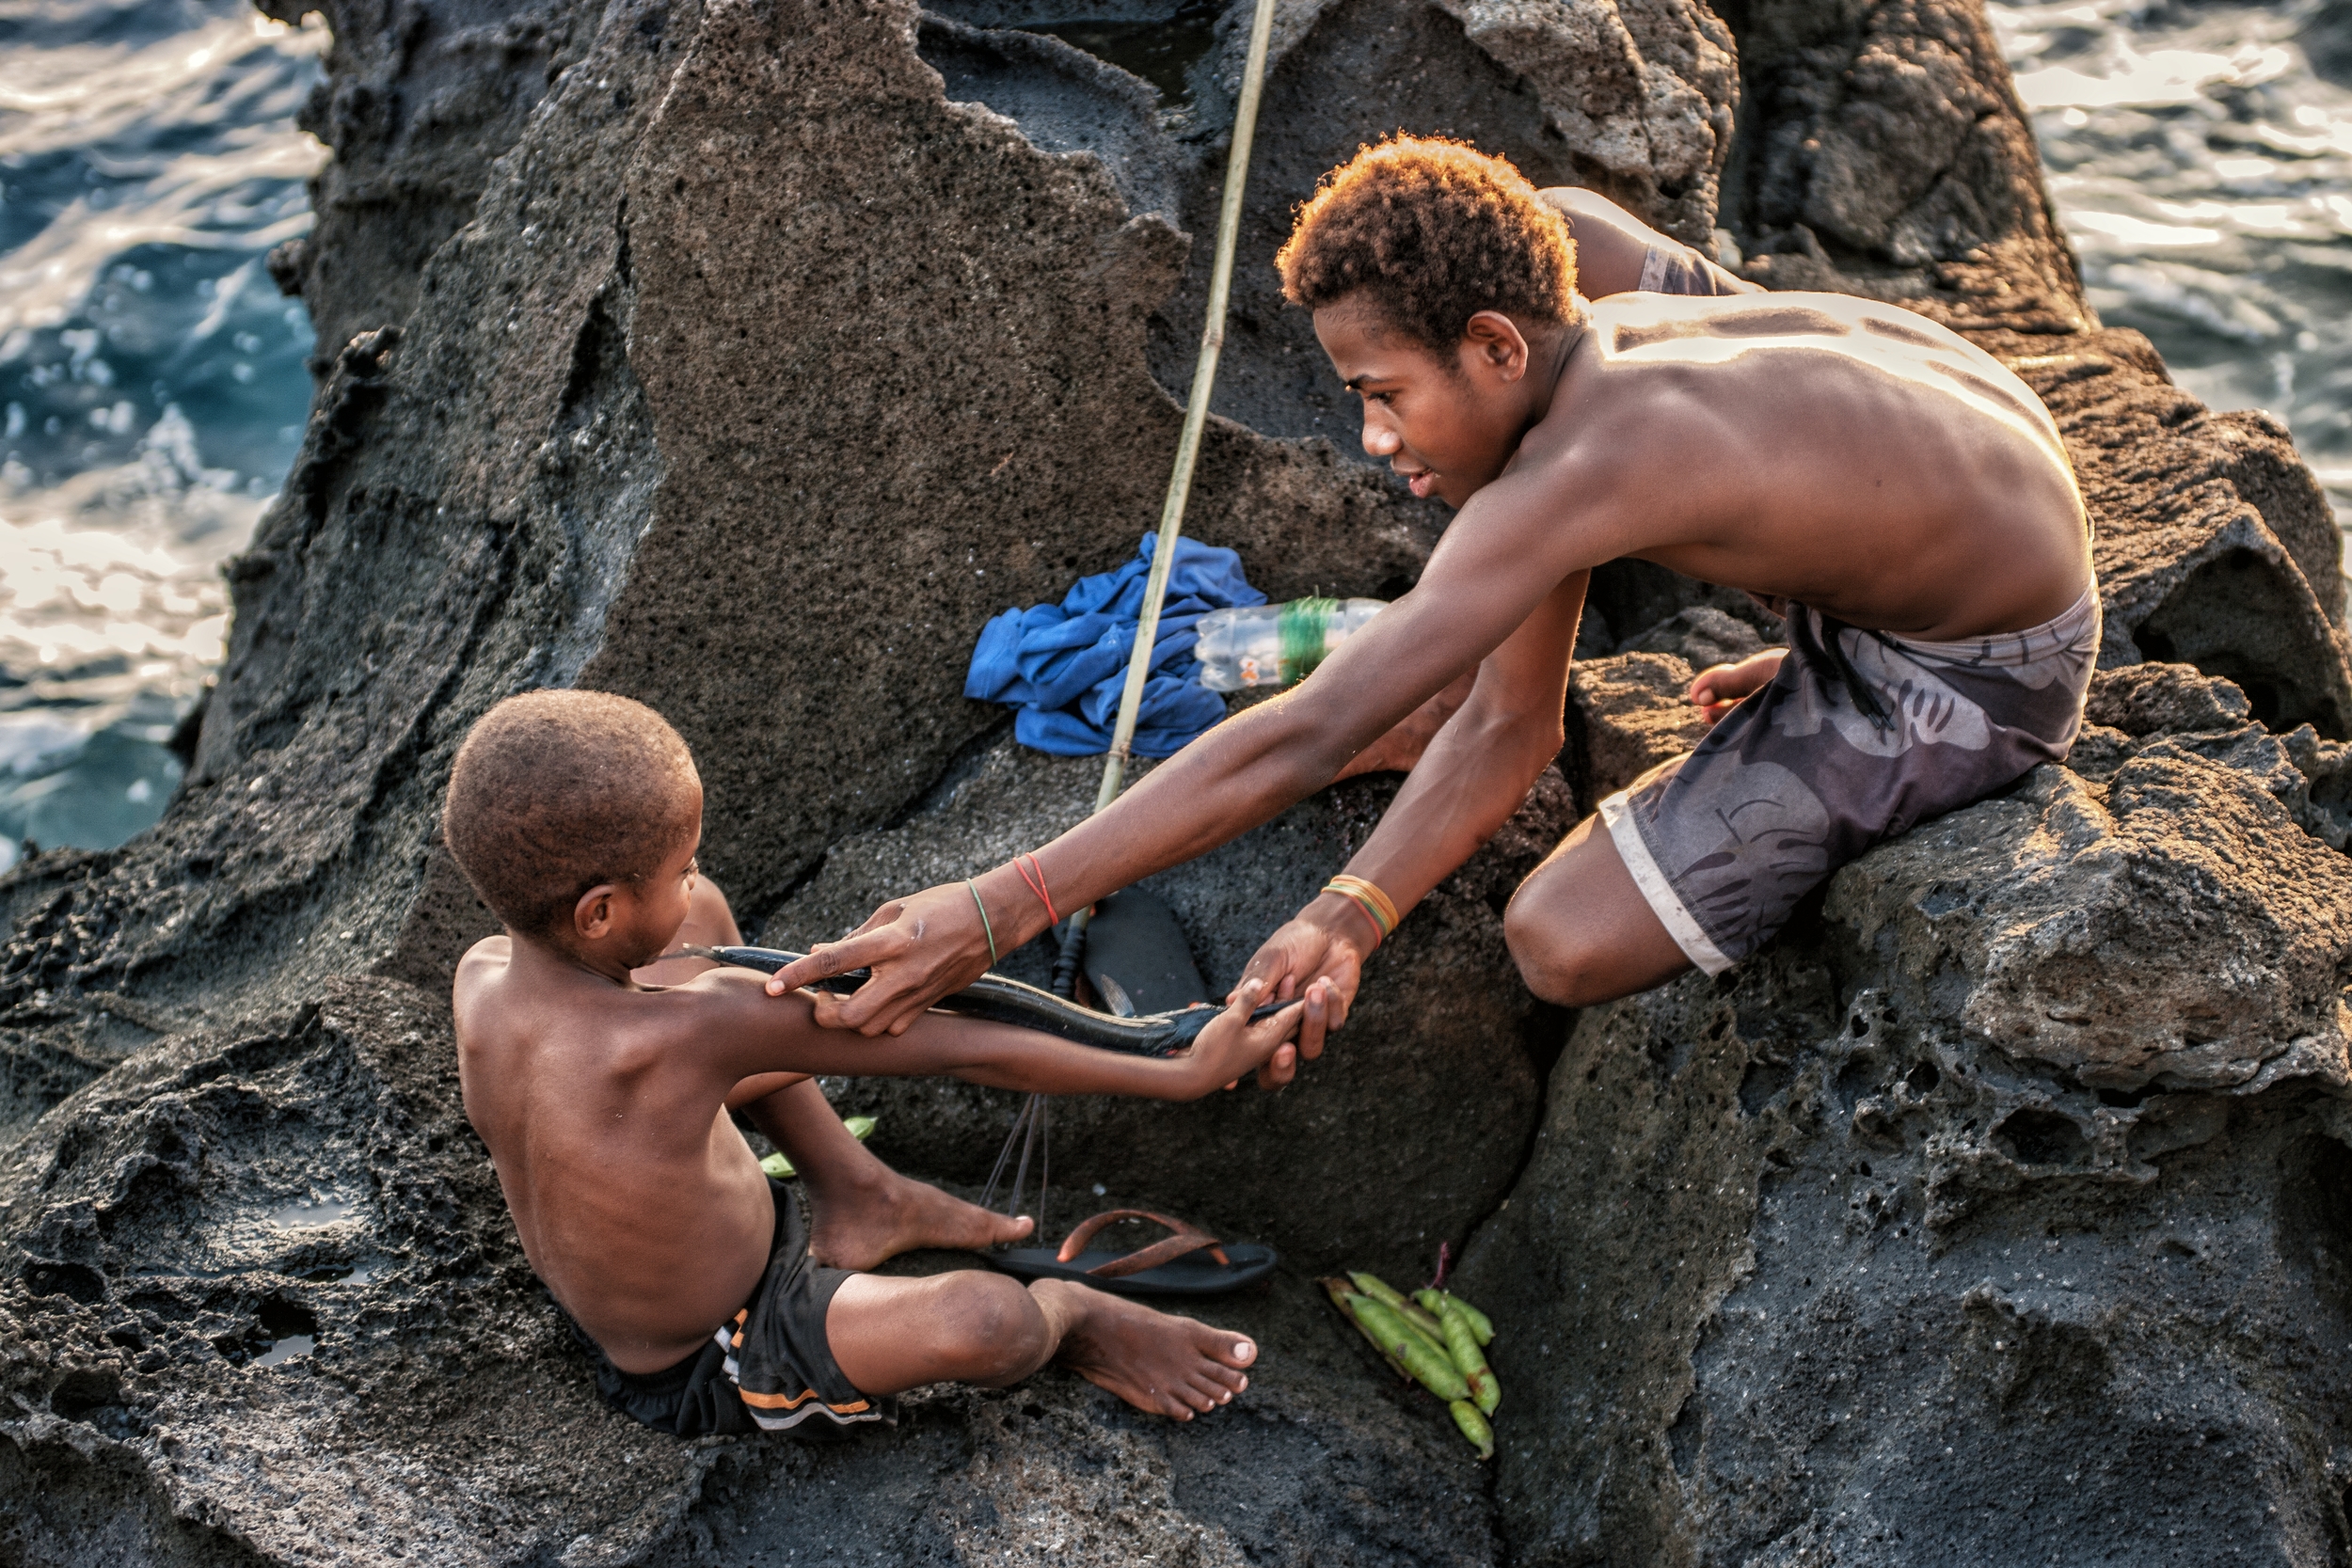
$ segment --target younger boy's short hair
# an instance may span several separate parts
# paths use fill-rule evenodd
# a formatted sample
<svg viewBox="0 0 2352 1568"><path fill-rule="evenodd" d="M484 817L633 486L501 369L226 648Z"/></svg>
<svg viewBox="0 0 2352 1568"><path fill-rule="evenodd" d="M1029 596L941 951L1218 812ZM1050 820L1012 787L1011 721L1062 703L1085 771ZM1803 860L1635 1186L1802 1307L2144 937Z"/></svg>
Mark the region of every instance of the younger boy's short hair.
<svg viewBox="0 0 2352 1568"><path fill-rule="evenodd" d="M1519 320L1567 325L1580 319L1574 242L1564 214L1544 201L1513 164L1453 140L1399 135L1370 147L1325 176L1276 259L1287 300L1315 310L1363 292L1381 319L1434 351L1449 351L1461 341L1472 314L1489 309Z"/></svg>
<svg viewBox="0 0 2352 1568"><path fill-rule="evenodd" d="M444 837L451 852L485 904L513 932L544 937L563 931L580 895L600 883L636 881L651 876L699 820L700 783L690 751L675 730L654 710L627 697L587 690L542 689L504 699L475 722L455 757L443 814Z"/></svg>

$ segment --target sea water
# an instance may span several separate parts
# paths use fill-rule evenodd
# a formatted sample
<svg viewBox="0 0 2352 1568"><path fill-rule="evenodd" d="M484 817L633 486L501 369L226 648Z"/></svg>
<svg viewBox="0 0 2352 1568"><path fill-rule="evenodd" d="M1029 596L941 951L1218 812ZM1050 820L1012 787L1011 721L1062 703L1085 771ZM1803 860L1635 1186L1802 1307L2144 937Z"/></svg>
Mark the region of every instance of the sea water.
<svg viewBox="0 0 2352 1568"><path fill-rule="evenodd" d="M218 564L244 545L296 451L310 398L308 314L271 285L262 256L310 227L306 182L326 154L292 119L318 75L326 30L268 22L242 0L0 0L0 865L15 861L24 843L107 847L151 825L178 784L179 764L164 745L221 657L228 608Z"/></svg>
<svg viewBox="0 0 2352 1568"><path fill-rule="evenodd" d="M1988 6L2040 143L2053 197L2082 262L2090 302L2106 323L2146 332L2183 388L2216 408L2263 407L2282 419L2329 493L2340 525L2352 523L2352 2L2313 0L2265 6L2087 0L2076 4Z"/></svg>
<svg viewBox="0 0 2352 1568"><path fill-rule="evenodd" d="M293 123L327 40L316 19L296 29L260 18L244 0L0 0L0 864L24 842L104 847L135 834L160 815L180 772L165 743L219 658L228 607L217 566L243 545L296 451L310 393L310 326L298 302L278 296L262 258L309 227L305 182L326 154ZM2352 515L2352 0L2265 5L2089 3L1990 6L2045 155L2053 192L2102 318L2149 334L2185 388L2216 407L2265 407L2288 422L2344 520ZM1073 24L1055 30L1114 57L1136 44L1125 33ZM1167 93L1177 78L1136 57Z"/></svg>

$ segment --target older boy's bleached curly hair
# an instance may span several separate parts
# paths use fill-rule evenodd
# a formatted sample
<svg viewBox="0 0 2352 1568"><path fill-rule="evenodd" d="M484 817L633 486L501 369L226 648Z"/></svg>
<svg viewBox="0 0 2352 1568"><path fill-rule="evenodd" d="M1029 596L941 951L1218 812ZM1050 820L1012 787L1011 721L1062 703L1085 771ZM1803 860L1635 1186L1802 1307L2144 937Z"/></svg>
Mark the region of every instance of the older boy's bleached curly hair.
<svg viewBox="0 0 2352 1568"><path fill-rule="evenodd" d="M1470 317L1481 309L1496 309L1521 321L1566 325L1577 321L1575 245L1565 220L1509 162L1446 138L1396 135L1368 148L1326 176L1276 258L1287 300L1315 310L1362 292L1383 320L1433 350L1449 350L1463 338Z"/></svg>

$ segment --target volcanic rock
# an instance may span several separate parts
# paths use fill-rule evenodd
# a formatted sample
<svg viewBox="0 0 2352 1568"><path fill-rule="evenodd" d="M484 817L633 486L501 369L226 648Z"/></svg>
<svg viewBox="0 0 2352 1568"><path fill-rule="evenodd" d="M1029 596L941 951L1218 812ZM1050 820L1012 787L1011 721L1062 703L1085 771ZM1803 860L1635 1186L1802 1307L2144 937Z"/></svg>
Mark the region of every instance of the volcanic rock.
<svg viewBox="0 0 2352 1568"><path fill-rule="evenodd" d="M2352 1211L2344 1137L2352 879L2343 856L2306 835L2254 778L2187 752L2149 750L2099 785L2047 766L2012 795L1943 816L1838 873L1817 924L1789 934L1759 966L1585 1014L1559 1061L1530 1170L1470 1250L1460 1289L1522 1325L1492 1357L1506 1385L1548 1380L1564 1390L1504 1451L1499 1480L1510 1560L1974 1560L2296 1561L2342 1528L2332 1482L2338 1357L2352 1317L2340 1255Z"/></svg>
<svg viewBox="0 0 2352 1568"><path fill-rule="evenodd" d="M488 921L434 836L451 754L473 718L513 690L584 683L644 697L695 745L709 796L705 862L770 941L832 937L887 895L985 866L1076 819L1094 767L1020 753L960 680L979 625L1128 557L1156 516L1199 322L1246 11L1076 0L610 0L331 2L328 76L305 120L334 145L310 239L275 263L320 325L319 392L297 470L231 576L235 633L184 786L157 830L116 852L45 854L0 879L0 1560L230 1564L966 1560L1796 1564L2008 1560L2314 1562L2343 1550L2352 1172L2345 1033L2352 689L2329 519L2280 429L2185 399L2142 341L2090 318L1983 12L1970 1L1330 0L1281 8L1230 335L1188 531L1233 548L1268 594L1402 593L1443 522L1354 451L1355 419L1265 263L1294 205L1355 146L1398 127L1470 136L1545 181L1588 182L1767 283L1889 297L1976 335L2051 405L2081 477L2103 587L2104 664L2075 756L1849 865L1752 963L1572 1017L1534 1004L1506 962L1500 915L1517 880L1596 796L1696 738L1690 670L1773 640L1744 598L1633 562L1596 571L1562 757L1501 838L1438 890L1375 958L1350 1024L1284 1095L1244 1090L1189 1106L1057 1104L1053 1203L1167 1207L1289 1254L1271 1289L1207 1311L1266 1346L1245 1398L1184 1428L1142 1418L1070 1374L917 1395L898 1431L835 1447L659 1438L596 1405L572 1331L528 1270L456 1094L448 972ZM1404 1283L1467 1239L1461 1289L1498 1318L1499 1459L1482 1473L1428 1399L1402 1390L1317 1296L1306 1269L1370 1264ZM1395 782L1352 780L1152 886L1172 904L1213 988L1363 839ZM1010 1098L946 1084L836 1083L901 1167L972 1191L995 1153Z"/></svg>
<svg viewBox="0 0 2352 1568"><path fill-rule="evenodd" d="M1635 652L1579 662L1572 668L1568 710L1573 721L1569 742L1579 760L1583 790L1579 801L1588 809L1661 762L1692 749L1708 734L1708 722L1687 696L1694 673L1690 662L1671 653Z"/></svg>
<svg viewBox="0 0 2352 1568"><path fill-rule="evenodd" d="M2264 722L2285 730L2306 721L2332 739L2352 735L2352 689L2347 687L2340 541L2324 495L2275 421L2258 413L2213 414L2171 385L2151 345L2136 333L2112 329L2053 341L2003 334L1985 340L2043 399L2059 423L2090 508L2106 619L2105 665L2149 659L2187 663L2239 685Z"/></svg>

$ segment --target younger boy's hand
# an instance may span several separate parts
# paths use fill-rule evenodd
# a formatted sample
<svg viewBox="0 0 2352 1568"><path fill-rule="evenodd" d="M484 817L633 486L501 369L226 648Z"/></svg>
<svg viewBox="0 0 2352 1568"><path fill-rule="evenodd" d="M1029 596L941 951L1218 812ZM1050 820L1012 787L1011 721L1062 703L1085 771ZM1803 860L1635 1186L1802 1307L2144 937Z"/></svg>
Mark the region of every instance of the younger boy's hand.
<svg viewBox="0 0 2352 1568"><path fill-rule="evenodd" d="M1198 1068L1198 1093L1204 1094L1220 1085L1232 1089L1247 1072L1257 1071L1261 1087L1276 1087L1287 1084L1295 1073L1297 1054L1293 1037L1310 1016L1319 1023L1329 1000L1327 982L1311 986L1303 1000L1259 1022L1250 1022L1250 1015L1265 997L1266 989L1262 981L1245 980L1237 990L1232 1003L1198 1036L1184 1057Z"/></svg>
<svg viewBox="0 0 2352 1568"><path fill-rule="evenodd" d="M1787 649L1771 647L1736 663L1712 666L1697 674L1689 689L1689 699L1702 708L1709 724L1717 721L1740 700L1768 685L1777 673Z"/></svg>

